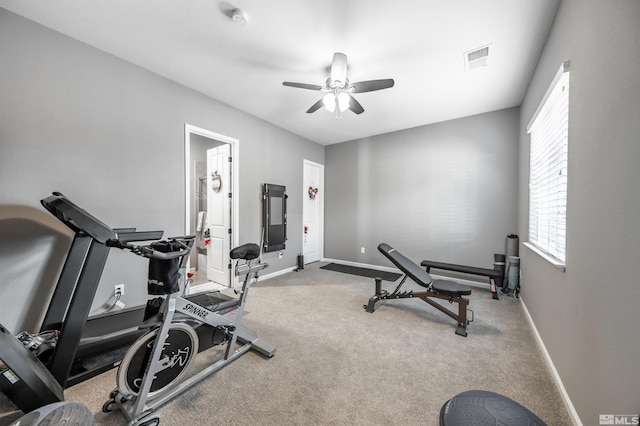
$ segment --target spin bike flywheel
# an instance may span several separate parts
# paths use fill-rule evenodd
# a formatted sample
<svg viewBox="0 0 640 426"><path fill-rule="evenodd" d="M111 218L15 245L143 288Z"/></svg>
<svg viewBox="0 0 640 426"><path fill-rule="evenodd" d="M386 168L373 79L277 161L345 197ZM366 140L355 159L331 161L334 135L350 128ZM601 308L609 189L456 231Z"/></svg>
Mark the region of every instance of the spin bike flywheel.
<svg viewBox="0 0 640 426"><path fill-rule="evenodd" d="M198 352L198 335L190 326L180 323L172 323L169 329L157 368L161 365L163 368L155 371L155 377L151 385L150 391L147 397L151 399L156 398L162 394L164 390L168 389L182 378ZM142 336L132 345L126 354L117 372L117 385L121 392L131 395L138 395L145 369L152 354L153 346L159 331L159 327Z"/></svg>

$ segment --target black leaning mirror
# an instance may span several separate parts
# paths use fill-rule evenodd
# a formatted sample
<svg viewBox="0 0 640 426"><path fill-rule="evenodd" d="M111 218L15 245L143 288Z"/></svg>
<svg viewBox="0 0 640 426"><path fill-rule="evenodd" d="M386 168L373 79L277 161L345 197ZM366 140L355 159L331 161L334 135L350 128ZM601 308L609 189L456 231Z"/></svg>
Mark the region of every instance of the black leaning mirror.
<svg viewBox="0 0 640 426"><path fill-rule="evenodd" d="M264 237L263 244L263 251L268 252L285 249L285 243L287 238L286 231L287 220L286 207L286 202L287 198L285 185L263 184L263 233Z"/></svg>

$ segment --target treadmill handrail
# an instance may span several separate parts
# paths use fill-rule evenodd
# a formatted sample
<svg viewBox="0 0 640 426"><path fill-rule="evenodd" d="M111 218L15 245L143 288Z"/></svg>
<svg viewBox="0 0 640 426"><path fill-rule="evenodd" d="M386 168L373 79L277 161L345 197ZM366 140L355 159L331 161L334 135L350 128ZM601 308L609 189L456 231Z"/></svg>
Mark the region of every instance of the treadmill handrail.
<svg viewBox="0 0 640 426"><path fill-rule="evenodd" d="M177 251L166 252L161 252L153 248L153 244L149 245L135 245L116 239L108 240L106 243L107 246L117 248L129 250L135 254L146 258L164 260L179 258L187 255L191 251L191 247L193 243L194 236L186 236L182 237L173 237L168 240L178 243L181 249Z"/></svg>
<svg viewBox="0 0 640 426"><path fill-rule="evenodd" d="M136 231L135 228L125 228L121 229L114 229L117 235L117 239L122 242L145 241L152 241L160 240L163 235L163 231Z"/></svg>

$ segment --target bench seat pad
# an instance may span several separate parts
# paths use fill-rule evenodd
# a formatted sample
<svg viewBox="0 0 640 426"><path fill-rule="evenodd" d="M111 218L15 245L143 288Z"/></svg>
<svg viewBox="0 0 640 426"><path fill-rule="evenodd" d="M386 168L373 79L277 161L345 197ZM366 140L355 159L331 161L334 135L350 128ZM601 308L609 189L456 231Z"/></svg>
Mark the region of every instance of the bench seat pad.
<svg viewBox="0 0 640 426"><path fill-rule="evenodd" d="M470 295L471 293L471 288L465 285L458 283L454 281L446 280L434 280L431 285L432 288L435 292L447 294L455 296Z"/></svg>

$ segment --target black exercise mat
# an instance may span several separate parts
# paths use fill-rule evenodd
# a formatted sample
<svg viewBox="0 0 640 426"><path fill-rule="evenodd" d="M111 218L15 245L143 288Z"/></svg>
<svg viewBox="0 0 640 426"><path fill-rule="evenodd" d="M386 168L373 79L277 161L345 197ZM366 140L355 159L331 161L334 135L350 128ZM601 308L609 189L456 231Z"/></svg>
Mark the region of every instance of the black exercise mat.
<svg viewBox="0 0 640 426"><path fill-rule="evenodd" d="M370 278L380 278L386 281L396 281L403 275L396 273L366 268L333 263L328 264L320 267L320 269L324 269L332 271L367 277Z"/></svg>

